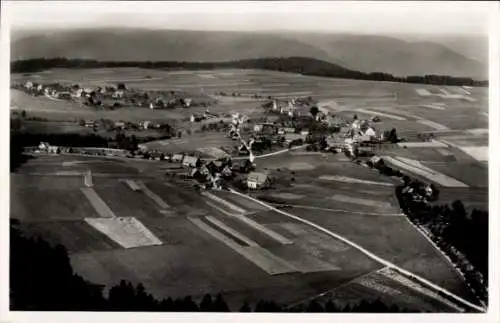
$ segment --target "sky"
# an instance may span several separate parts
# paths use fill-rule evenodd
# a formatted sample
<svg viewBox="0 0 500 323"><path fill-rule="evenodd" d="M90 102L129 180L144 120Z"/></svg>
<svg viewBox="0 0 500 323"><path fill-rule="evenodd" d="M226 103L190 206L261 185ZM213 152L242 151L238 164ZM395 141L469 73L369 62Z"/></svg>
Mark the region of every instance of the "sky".
<svg viewBox="0 0 500 323"><path fill-rule="evenodd" d="M12 29L38 29L124 27L135 27L155 29L214 30L251 31L285 31L339 32L368 34L460 34L471 35L488 33L488 16L491 11L491 4L487 2L463 2L453 1L445 2L401 1L397 2L339 1L300 2L300 1L258 2L196 2L192 1L180 2L162 2L74 1L21 1L17 2L9 1L6 6L8 19Z"/></svg>

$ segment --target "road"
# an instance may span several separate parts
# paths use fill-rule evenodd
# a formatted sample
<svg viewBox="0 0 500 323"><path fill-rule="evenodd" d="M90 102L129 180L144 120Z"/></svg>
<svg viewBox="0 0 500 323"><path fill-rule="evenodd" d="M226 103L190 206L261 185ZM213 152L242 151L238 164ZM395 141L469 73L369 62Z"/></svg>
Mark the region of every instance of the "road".
<svg viewBox="0 0 500 323"><path fill-rule="evenodd" d="M259 200L231 189L230 192L237 195L251 200L272 210L285 216L296 220L314 228L327 234L328 235L340 240L358 250L370 258L378 262L384 266L393 270L406 277L412 278L416 280L421 284L431 289L432 290L440 292L453 300L462 306L468 307L481 312L487 312L484 308L471 303L464 299L435 284L396 265L384 259L383 259L359 245L338 234L335 233L317 224L286 212L278 209Z"/></svg>

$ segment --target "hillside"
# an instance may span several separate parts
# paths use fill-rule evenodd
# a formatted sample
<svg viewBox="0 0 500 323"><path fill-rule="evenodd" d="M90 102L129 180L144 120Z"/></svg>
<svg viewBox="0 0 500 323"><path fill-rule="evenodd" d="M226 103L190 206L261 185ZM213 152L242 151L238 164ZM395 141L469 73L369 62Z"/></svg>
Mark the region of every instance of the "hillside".
<svg viewBox="0 0 500 323"><path fill-rule="evenodd" d="M487 68L479 62L438 43L423 41L408 42L396 38L375 36L293 33L270 34L243 32L218 32L120 29L86 30L25 32L13 35L11 59L16 60L44 57L48 58L59 57L91 59L103 61L172 61L213 62L270 57L308 57L340 65L350 69L365 72L379 72L390 73L397 76L434 74L483 79L487 78Z"/></svg>
<svg viewBox="0 0 500 323"><path fill-rule="evenodd" d="M391 74L378 72L366 73L348 69L339 65L308 57L270 57L266 58L237 60L222 62L190 62L168 61L105 61L59 58L22 60L11 62L11 73L30 73L42 71L54 68L74 68L78 69L91 68L113 68L134 67L150 69L183 70L238 69L247 69L268 70L314 76L350 79L426 84L449 85L488 86L488 81L438 75L434 75L398 77Z"/></svg>

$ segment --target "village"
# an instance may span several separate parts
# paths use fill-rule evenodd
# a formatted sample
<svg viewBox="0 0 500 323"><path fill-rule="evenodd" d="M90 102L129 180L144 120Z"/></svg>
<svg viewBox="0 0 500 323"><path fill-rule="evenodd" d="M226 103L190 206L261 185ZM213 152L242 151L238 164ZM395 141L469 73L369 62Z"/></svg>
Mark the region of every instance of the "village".
<svg viewBox="0 0 500 323"><path fill-rule="evenodd" d="M10 131L27 160L16 173L19 182L33 183L30 178L40 178L39 185L49 186L83 208L78 215L89 234L96 230L125 248L140 250L145 257L158 246L170 256L158 256L166 265L172 262L170 252L177 252L176 242L199 251L201 235L211 251L207 253L206 268L218 267L213 255L235 256L242 266L218 280L222 287L241 271L278 282L282 273L291 273L301 279L328 280L339 259L343 259L342 272L360 265L353 254L346 257L336 254L336 241L319 242L321 231L305 231L292 221L310 221L307 225L339 232L367 249L391 260L407 257L418 258L430 238L451 260L449 273L434 273L400 262L405 268L439 283L445 276L452 280L457 270L467 279L473 294L461 293L466 299L485 298L484 277L459 250L442 241L440 231L443 224L427 214L440 212L442 203L450 203L460 198L482 204L481 162L474 161L458 146L465 136L479 142L482 125L469 118L463 128L440 118L443 110L454 105L468 114L461 102L445 98L422 98L418 91L389 84L381 84L382 99L366 94L361 101L350 96L364 83L354 84L352 90L316 91L314 82L295 77L314 91L273 90L225 88L230 83L221 79L219 86L198 85L208 74L197 74L174 74L183 84L164 82L137 84L122 76L85 83L80 76L69 83L66 77L44 76L45 82L30 82L28 74L13 84L14 102L11 116L20 126ZM113 284L112 279L86 267L84 256L76 255L78 270L105 284ZM193 262L180 262L194 271L191 279L218 279ZM52 194L42 188L34 191L20 184L17 189L24 196ZM203 281L191 291L179 286L176 295L199 294ZM143 281L155 267L146 260L141 263ZM149 286L162 293L170 292L160 278ZM248 297L247 289L257 288L254 282L243 283L239 294ZM460 165L469 165L479 176L464 176ZM259 82L267 81L269 89L285 80L269 81L270 75L266 73ZM318 256L308 245L317 244L326 256ZM301 298L288 299L286 293L279 298L290 305ZM54 220L54 234L60 236L58 220ZM442 261L442 255L433 255L433 263ZM397 92L409 104L399 103ZM421 102L422 106L409 106L412 101ZM449 286L462 286L462 282L453 282ZM136 71L135 77L150 72ZM68 192L59 189L71 185Z"/></svg>
<svg viewBox="0 0 500 323"><path fill-rule="evenodd" d="M230 115L232 121L227 123L221 122L209 123L204 131L226 131L220 135L233 140L237 144L232 147L205 147L210 150L209 156L192 151L174 153L155 149L149 149L147 143L138 145L135 149L126 150L109 148L71 147L58 147L42 141L38 147L26 147L26 152L57 154L75 154L127 158L164 162L170 165L165 173L171 180L175 177L189 182L196 188L207 190L228 189L230 186L246 190L268 190L280 180L259 169L255 159L265 153L270 155L303 147L308 152L322 154L343 154L353 162L375 168L387 174L387 167L379 155L385 146L404 142L405 138L399 138L395 129L382 131L376 130L373 124L380 122L380 117L375 116L370 119L360 120L356 114L350 119L332 115L329 111L317 107L311 97L301 98L294 97L287 100L272 99L260 105L267 118L259 118L265 122L257 122L240 113ZM405 178L410 193L415 192L415 200L431 199L435 194L435 185L419 183L416 190L410 187L410 182ZM112 126L114 130L122 131L137 129L159 128L164 126L148 121L142 121L137 124L120 122L115 122ZM187 124L218 117L207 109L201 116L192 114ZM99 123L89 120L80 124L85 127L97 127ZM432 139L421 135L420 140L425 141ZM402 172L395 172L396 176L403 178Z"/></svg>

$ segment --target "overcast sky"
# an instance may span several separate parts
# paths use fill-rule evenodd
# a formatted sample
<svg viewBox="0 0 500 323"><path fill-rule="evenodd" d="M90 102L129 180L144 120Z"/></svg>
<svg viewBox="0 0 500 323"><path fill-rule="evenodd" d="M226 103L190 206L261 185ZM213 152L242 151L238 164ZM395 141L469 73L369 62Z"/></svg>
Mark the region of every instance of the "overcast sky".
<svg viewBox="0 0 500 323"><path fill-rule="evenodd" d="M402 34L406 33L427 34L488 34L488 15L491 10L489 2L411 2L407 1L393 2L336 1L328 2L182 2L128 2L108 1L98 2L90 1L80 2L74 1L29 2L10 2L8 8L8 17L12 29L66 28L113 27L122 26L161 29L216 30L254 31L287 30L384 34Z"/></svg>

